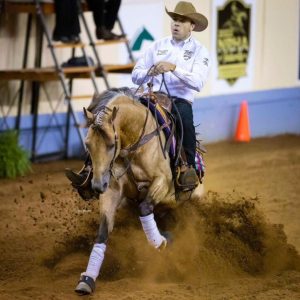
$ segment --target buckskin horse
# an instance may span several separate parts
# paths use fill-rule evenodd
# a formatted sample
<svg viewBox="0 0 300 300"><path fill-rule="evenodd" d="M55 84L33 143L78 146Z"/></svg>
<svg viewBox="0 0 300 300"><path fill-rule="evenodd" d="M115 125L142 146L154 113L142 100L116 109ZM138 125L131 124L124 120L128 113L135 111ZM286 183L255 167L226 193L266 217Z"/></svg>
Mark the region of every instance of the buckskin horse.
<svg viewBox="0 0 300 300"><path fill-rule="evenodd" d="M89 294L94 291L96 278L97 278L103 261L109 234L113 229L116 210L128 201L135 201L139 210L141 223L147 239L152 246L158 249L164 248L168 241L158 230L154 215L157 208L161 207L174 208L179 204L189 199L198 198L203 194L203 185L199 184L195 189L189 192L177 191L174 185L174 179L170 165L170 157L161 151L161 145L166 143L166 137L157 124L155 117L149 112L149 108L141 103L128 88L108 90L99 96L94 98L87 110L84 109L88 127L85 143L92 162L93 174L91 185L93 190L99 193L100 215L100 224L96 240L90 256L86 272L82 273L75 291L81 294Z"/></svg>

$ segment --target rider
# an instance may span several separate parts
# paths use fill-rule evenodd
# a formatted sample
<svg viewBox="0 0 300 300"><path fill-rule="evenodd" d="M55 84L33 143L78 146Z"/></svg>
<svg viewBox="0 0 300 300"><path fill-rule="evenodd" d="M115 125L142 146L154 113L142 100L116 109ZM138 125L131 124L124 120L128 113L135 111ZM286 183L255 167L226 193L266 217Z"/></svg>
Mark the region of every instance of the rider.
<svg viewBox="0 0 300 300"><path fill-rule="evenodd" d="M200 92L201 91L208 76L210 65L210 60L208 50L190 34L193 30L199 32L206 29L208 24L207 18L203 15L197 12L192 3L184 1L180 1L176 6L174 12L168 11L166 8L166 12L171 18L171 31L172 35L154 42L146 51L143 56L139 59L132 72L132 79L135 84L140 85L153 79L153 91L161 91L169 94L176 106L181 118L183 127L183 148L186 156L187 166L183 166L181 171L182 173L179 179L181 186L197 186L199 182L197 174L195 170L195 160L196 138L195 129L193 121L193 117L192 104L194 100L194 91ZM173 105L173 113L176 117L176 112ZM179 122L177 115L177 121Z"/></svg>
<svg viewBox="0 0 300 300"><path fill-rule="evenodd" d="M139 85L153 79L153 87L154 91L158 91L162 85L162 92L169 92L181 117L183 128L183 148L186 156L187 166L183 165L181 169L181 175L178 182L184 187L186 186L194 188L199 182L195 167L195 160L196 138L193 117L192 105L194 98L194 91L201 91L208 76L210 65L210 60L208 51L201 43L190 35L193 30L199 32L206 29L208 22L205 16L197 12L192 3L183 1L179 1L173 13L166 9L167 14L172 18L171 27L172 36L164 38L153 43L141 59L137 62L132 73L132 78L133 82ZM83 170L76 174L70 170L66 170L66 175L77 189L83 199L88 199L92 198L94 193L90 187L90 180L86 179L90 173L90 169L91 161L88 159ZM164 74L165 87L162 84L162 74ZM176 111L172 112L176 117Z"/></svg>

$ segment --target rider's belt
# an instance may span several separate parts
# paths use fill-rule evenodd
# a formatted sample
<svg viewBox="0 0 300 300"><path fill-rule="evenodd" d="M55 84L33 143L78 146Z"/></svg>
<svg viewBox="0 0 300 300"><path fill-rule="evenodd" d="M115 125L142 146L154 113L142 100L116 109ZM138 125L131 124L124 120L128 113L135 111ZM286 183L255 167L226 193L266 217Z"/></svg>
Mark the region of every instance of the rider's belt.
<svg viewBox="0 0 300 300"><path fill-rule="evenodd" d="M171 97L174 102L177 103L187 103L191 105L193 104L188 100L182 98L176 97Z"/></svg>

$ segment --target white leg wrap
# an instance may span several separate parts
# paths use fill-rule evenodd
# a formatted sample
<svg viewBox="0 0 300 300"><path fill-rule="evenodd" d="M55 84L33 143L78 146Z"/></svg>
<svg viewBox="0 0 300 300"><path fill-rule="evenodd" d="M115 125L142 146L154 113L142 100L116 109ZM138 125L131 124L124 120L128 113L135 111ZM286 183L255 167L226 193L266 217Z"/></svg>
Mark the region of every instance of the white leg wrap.
<svg viewBox="0 0 300 300"><path fill-rule="evenodd" d="M166 239L160 233L157 227L156 221L154 219L154 215L153 213L147 216L141 217L140 216L140 220L142 224L143 229L146 235L147 239L150 244L156 248L159 248L163 243L165 246L166 242Z"/></svg>
<svg viewBox="0 0 300 300"><path fill-rule="evenodd" d="M82 275L85 275L93 278L95 282L99 274L101 266L103 262L104 258L104 254L106 249L106 245L104 243L98 244L100 243L95 243L91 253L86 271L87 272L82 273Z"/></svg>

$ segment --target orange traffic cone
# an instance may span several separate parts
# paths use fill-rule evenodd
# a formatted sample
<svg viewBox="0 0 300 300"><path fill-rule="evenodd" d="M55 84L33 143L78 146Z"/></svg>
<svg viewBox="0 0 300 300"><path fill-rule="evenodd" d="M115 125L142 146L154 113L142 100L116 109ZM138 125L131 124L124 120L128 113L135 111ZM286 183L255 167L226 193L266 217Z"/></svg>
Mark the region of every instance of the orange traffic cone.
<svg viewBox="0 0 300 300"><path fill-rule="evenodd" d="M250 129L249 122L248 105L247 101L243 100L241 104L238 122L235 134L235 141L242 142L249 142L250 140Z"/></svg>

